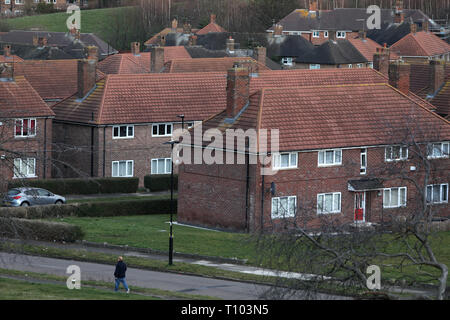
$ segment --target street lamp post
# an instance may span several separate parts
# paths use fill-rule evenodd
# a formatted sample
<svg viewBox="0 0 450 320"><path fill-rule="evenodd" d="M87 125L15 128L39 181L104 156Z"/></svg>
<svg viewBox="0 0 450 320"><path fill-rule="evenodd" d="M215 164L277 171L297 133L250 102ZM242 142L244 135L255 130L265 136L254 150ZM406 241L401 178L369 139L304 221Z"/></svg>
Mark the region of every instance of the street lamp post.
<svg viewBox="0 0 450 320"><path fill-rule="evenodd" d="M184 121L185 115L183 114L179 115L177 115L177 117L182 119L182 130L184 130Z"/></svg>
<svg viewBox="0 0 450 320"><path fill-rule="evenodd" d="M170 223L169 242L169 265L173 265L173 198L174 184L173 163L173 149L175 144L179 143L179 141L178 141L170 140L172 141L164 142L165 145L170 144L171 146L171 187L170 208Z"/></svg>

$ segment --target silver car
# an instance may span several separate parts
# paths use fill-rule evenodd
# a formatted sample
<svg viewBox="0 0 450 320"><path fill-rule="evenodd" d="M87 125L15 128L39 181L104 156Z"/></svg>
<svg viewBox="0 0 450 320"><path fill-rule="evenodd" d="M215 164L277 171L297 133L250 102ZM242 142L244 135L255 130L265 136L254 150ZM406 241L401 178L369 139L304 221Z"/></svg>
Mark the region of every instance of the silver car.
<svg viewBox="0 0 450 320"><path fill-rule="evenodd" d="M9 190L5 196L2 203L3 206L11 207L28 206L41 205L58 204L62 204L66 203L66 199L63 197L52 193L47 190L38 188L30 188L25 187L21 188L14 188Z"/></svg>

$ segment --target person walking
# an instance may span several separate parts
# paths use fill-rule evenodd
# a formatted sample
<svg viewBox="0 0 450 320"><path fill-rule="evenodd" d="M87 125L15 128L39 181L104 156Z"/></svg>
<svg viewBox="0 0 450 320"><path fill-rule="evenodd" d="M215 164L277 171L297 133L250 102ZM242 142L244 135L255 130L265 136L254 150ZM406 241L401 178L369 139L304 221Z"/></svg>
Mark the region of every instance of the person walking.
<svg viewBox="0 0 450 320"><path fill-rule="evenodd" d="M120 283L122 283L127 293L131 292L130 291L126 281L126 273L127 267L125 263L123 262L123 258L124 257L120 256L118 258L118 262L117 262L114 274L115 278L115 287L114 291L117 292L119 287Z"/></svg>

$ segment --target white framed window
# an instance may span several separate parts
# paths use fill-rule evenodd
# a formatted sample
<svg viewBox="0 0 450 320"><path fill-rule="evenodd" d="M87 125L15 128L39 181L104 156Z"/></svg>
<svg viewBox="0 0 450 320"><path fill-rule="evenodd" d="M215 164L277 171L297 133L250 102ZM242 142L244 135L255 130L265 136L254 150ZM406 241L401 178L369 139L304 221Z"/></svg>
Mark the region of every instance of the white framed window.
<svg viewBox="0 0 450 320"><path fill-rule="evenodd" d="M402 146L390 146L385 148L385 160L386 162L407 160L408 158L408 147Z"/></svg>
<svg viewBox="0 0 450 320"><path fill-rule="evenodd" d="M15 0L15 4L23 4L24 2L24 0Z"/></svg>
<svg viewBox="0 0 450 320"><path fill-rule="evenodd" d="M282 63L283 65L292 66L293 64L293 58L291 57L286 57L282 58Z"/></svg>
<svg viewBox="0 0 450 320"><path fill-rule="evenodd" d="M360 169L360 173L361 175L365 175L367 172L367 150L366 148L362 148L360 152L360 162L361 164Z"/></svg>
<svg viewBox="0 0 450 320"><path fill-rule="evenodd" d="M113 135L113 139L119 139L130 138L134 138L134 126L132 125L122 125L120 126L113 126L113 131L112 129Z"/></svg>
<svg viewBox="0 0 450 320"><path fill-rule="evenodd" d="M328 31L324 31L324 37L327 38L329 37L329 35Z"/></svg>
<svg viewBox="0 0 450 320"><path fill-rule="evenodd" d="M173 124L169 123L161 123L159 124L153 124L152 127L152 136L162 137L165 136L171 136L172 134L173 128Z"/></svg>
<svg viewBox="0 0 450 320"><path fill-rule="evenodd" d="M297 197L295 196L289 196L285 197L276 197L272 198L272 206L271 215L272 219L284 218L295 217L296 212L297 208Z"/></svg>
<svg viewBox="0 0 450 320"><path fill-rule="evenodd" d="M310 64L310 65L309 69L311 70L320 69L321 67L321 65L319 64Z"/></svg>
<svg viewBox="0 0 450 320"><path fill-rule="evenodd" d="M34 158L17 158L15 159L14 160L14 178L35 178L36 176L36 159Z"/></svg>
<svg viewBox="0 0 450 320"><path fill-rule="evenodd" d="M151 162L151 174L170 174L171 172L172 165L171 160L171 158L161 158L159 159L152 159Z"/></svg>
<svg viewBox="0 0 450 320"><path fill-rule="evenodd" d="M373 69L373 62L369 62L368 67Z"/></svg>
<svg viewBox="0 0 450 320"><path fill-rule="evenodd" d="M407 199L407 188L405 187L400 187L398 188L385 188L383 192L383 208L393 208L406 207Z"/></svg>
<svg viewBox="0 0 450 320"><path fill-rule="evenodd" d="M342 165L342 150L340 149L334 149L330 150L322 150L318 152L318 166L325 166Z"/></svg>
<svg viewBox="0 0 450 320"><path fill-rule="evenodd" d="M362 63L358 63L357 66L357 68L363 68L363 64Z"/></svg>
<svg viewBox="0 0 450 320"><path fill-rule="evenodd" d="M338 38L345 39L346 37L346 32L344 31L337 31L336 36Z"/></svg>
<svg viewBox="0 0 450 320"><path fill-rule="evenodd" d="M448 158L449 156L450 146L450 142L443 142L441 143L433 143L428 145L428 157L429 159Z"/></svg>
<svg viewBox="0 0 450 320"><path fill-rule="evenodd" d="M15 122L15 137L34 137L36 134L36 119L28 118L24 119L16 119Z"/></svg>
<svg viewBox="0 0 450 320"><path fill-rule="evenodd" d="M297 163L298 153L294 152L296 153L284 153L274 154L273 168L278 170L282 169L286 169L297 168Z"/></svg>
<svg viewBox="0 0 450 320"><path fill-rule="evenodd" d="M134 165L134 161L132 160L125 160L121 161L113 161L112 164L112 177L133 177Z"/></svg>
<svg viewBox="0 0 450 320"><path fill-rule="evenodd" d="M426 198L428 204L432 204L448 203L448 187L449 187L448 183L445 184L427 185L427 189Z"/></svg>
<svg viewBox="0 0 450 320"><path fill-rule="evenodd" d="M340 191L335 193L328 193L318 194L317 197L317 213L319 214L340 213L341 211L341 195Z"/></svg>
<svg viewBox="0 0 450 320"><path fill-rule="evenodd" d="M5 0L5 4L10 4L11 2L10 1L12 0Z"/></svg>
<svg viewBox="0 0 450 320"><path fill-rule="evenodd" d="M320 36L320 31L313 31L313 38L319 38Z"/></svg>
<svg viewBox="0 0 450 320"><path fill-rule="evenodd" d="M352 64L348 64L348 68L353 68L353 65Z"/></svg>

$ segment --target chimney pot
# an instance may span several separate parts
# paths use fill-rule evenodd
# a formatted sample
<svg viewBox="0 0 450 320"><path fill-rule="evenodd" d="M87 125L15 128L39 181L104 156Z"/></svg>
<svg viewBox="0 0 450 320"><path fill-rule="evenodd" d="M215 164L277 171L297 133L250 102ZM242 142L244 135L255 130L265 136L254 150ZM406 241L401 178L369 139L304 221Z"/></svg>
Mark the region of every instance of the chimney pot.
<svg viewBox="0 0 450 320"><path fill-rule="evenodd" d="M210 17L210 23L215 23L216 21L216 15L215 14L211 14Z"/></svg>
<svg viewBox="0 0 450 320"><path fill-rule="evenodd" d="M389 65L389 84L396 88L404 94L407 95L409 94L410 84L410 65L406 63L393 63Z"/></svg>
<svg viewBox="0 0 450 320"><path fill-rule="evenodd" d="M228 118L235 118L238 113L246 106L249 100L249 81L250 83L249 68L242 67L235 63L232 68L228 70L227 77L227 108L226 110Z"/></svg>
<svg viewBox="0 0 450 320"><path fill-rule="evenodd" d="M258 46L256 49L255 58L257 61L259 63L265 66L266 64L267 49L264 47Z"/></svg>
<svg viewBox="0 0 450 320"><path fill-rule="evenodd" d="M139 55L140 53L140 42L132 42L131 45L131 53L134 55Z"/></svg>
<svg viewBox="0 0 450 320"><path fill-rule="evenodd" d="M176 20L175 18L172 22L172 27L171 25L172 29L172 32L177 32L178 24L177 18Z"/></svg>
<svg viewBox="0 0 450 320"><path fill-rule="evenodd" d="M88 46L87 48L86 46L87 54L87 59L92 60L98 61L99 58L99 54L98 47L94 46Z"/></svg>
<svg viewBox="0 0 450 320"><path fill-rule="evenodd" d="M416 34L417 32L417 24L413 23L412 23L410 27L411 33Z"/></svg>
<svg viewBox="0 0 450 320"><path fill-rule="evenodd" d="M38 40L38 45L39 47L43 47L47 46L48 41L46 37L39 37Z"/></svg>
<svg viewBox="0 0 450 320"><path fill-rule="evenodd" d="M374 69L383 74L387 76L389 73L389 49L388 49L384 47L379 47L378 46L377 51L374 55L373 60L373 65Z"/></svg>
<svg viewBox="0 0 450 320"><path fill-rule="evenodd" d="M274 28L274 36L281 36L283 33L283 26L279 24L276 24Z"/></svg>
<svg viewBox="0 0 450 320"><path fill-rule="evenodd" d="M6 58L7 57L11 56L11 45L5 45L4 47L3 54Z"/></svg>
<svg viewBox="0 0 450 320"><path fill-rule="evenodd" d="M227 39L226 44L227 50L229 53L233 53L235 49L235 41L231 36Z"/></svg>

